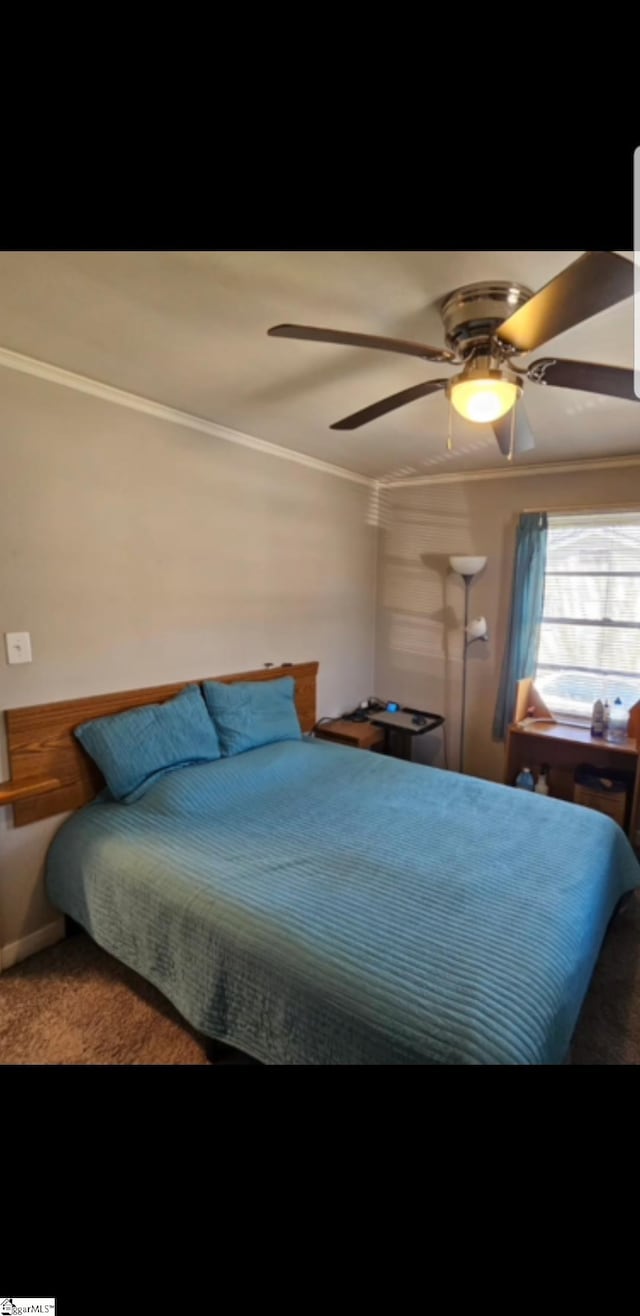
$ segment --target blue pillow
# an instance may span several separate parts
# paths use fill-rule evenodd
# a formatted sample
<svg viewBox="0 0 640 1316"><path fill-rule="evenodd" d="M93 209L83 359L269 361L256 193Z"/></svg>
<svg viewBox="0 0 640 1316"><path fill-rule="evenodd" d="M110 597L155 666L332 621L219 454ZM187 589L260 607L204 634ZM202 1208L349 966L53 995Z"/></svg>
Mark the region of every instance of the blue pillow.
<svg viewBox="0 0 640 1316"><path fill-rule="evenodd" d="M227 684L210 681L203 683L204 698L217 730L223 754L228 757L266 744L289 740L300 740L302 735L294 700L295 682L292 676L270 680Z"/></svg>
<svg viewBox="0 0 640 1316"><path fill-rule="evenodd" d="M221 749L216 731L209 716L199 687L194 683L174 698L162 704L150 704L125 712L92 720L75 728L74 734L100 769L112 796L121 802L130 803L140 798L157 778L178 767L217 760L221 757Z"/></svg>

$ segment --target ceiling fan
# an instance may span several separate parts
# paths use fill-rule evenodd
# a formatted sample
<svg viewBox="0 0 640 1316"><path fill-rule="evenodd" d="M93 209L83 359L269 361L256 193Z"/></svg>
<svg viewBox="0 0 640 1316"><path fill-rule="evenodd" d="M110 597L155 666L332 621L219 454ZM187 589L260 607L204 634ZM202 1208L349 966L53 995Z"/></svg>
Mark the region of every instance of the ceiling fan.
<svg viewBox="0 0 640 1316"><path fill-rule="evenodd" d="M491 424L501 452L509 458L536 446L521 398L524 381L597 393L636 401L633 369L544 356L525 367L515 364L512 358L535 350L548 340L634 294L633 263L611 251L586 252L536 293L522 284L499 281L470 284L451 292L440 305L447 347L437 348L400 339L293 324L279 324L267 330L270 336L379 349L463 369L450 377L431 380L406 388L331 425L334 430L353 430L409 403L443 390L451 403L448 444L451 448L451 407L468 420Z"/></svg>

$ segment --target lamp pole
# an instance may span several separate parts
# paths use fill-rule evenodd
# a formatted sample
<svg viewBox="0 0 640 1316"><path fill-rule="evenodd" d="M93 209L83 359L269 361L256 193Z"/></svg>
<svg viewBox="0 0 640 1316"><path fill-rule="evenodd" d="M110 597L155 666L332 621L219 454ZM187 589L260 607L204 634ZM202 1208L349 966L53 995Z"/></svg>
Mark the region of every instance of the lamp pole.
<svg viewBox="0 0 640 1316"><path fill-rule="evenodd" d="M454 555L449 558L449 563L452 569L463 578L465 593L464 608L463 650L461 708L459 743L459 772L464 773L464 748L466 704L467 652L469 645L477 639L487 639L486 624L483 617L477 620L483 629L481 634L476 634L470 639L468 635L469 617L469 588L474 577L486 564L487 560L486 556L474 556Z"/></svg>
<svg viewBox="0 0 640 1316"><path fill-rule="evenodd" d="M464 773L464 742L466 699L467 655L469 641L467 635L469 596L469 590L473 575L463 574L463 578L465 590L463 642L463 663L461 709L459 748L459 772Z"/></svg>

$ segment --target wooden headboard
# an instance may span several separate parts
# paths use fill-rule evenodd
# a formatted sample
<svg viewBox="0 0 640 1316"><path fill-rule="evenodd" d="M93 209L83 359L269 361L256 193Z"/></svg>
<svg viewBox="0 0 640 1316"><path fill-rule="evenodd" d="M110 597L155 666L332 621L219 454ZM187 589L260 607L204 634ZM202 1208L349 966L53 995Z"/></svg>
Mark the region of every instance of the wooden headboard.
<svg viewBox="0 0 640 1316"><path fill-rule="evenodd" d="M302 731L311 732L316 722L316 686L318 662L310 662L177 683L9 710L5 714L11 781L0 786L0 804L12 804L15 825L20 826L67 811L73 811L91 800L105 784L100 772L73 735L74 728L88 720L122 712L149 703L163 703L197 680L213 679L225 683L272 680L289 675L296 680L295 700Z"/></svg>

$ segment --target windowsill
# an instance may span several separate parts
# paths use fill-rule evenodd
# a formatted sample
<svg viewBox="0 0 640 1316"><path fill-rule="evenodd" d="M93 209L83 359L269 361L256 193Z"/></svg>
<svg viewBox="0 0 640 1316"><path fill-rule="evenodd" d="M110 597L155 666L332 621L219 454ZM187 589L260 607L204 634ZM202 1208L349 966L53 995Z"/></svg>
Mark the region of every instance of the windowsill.
<svg viewBox="0 0 640 1316"><path fill-rule="evenodd" d="M592 719L588 716L582 717L570 714L565 715L561 712L550 709L550 713L558 723L563 725L574 726L580 729L590 729Z"/></svg>

